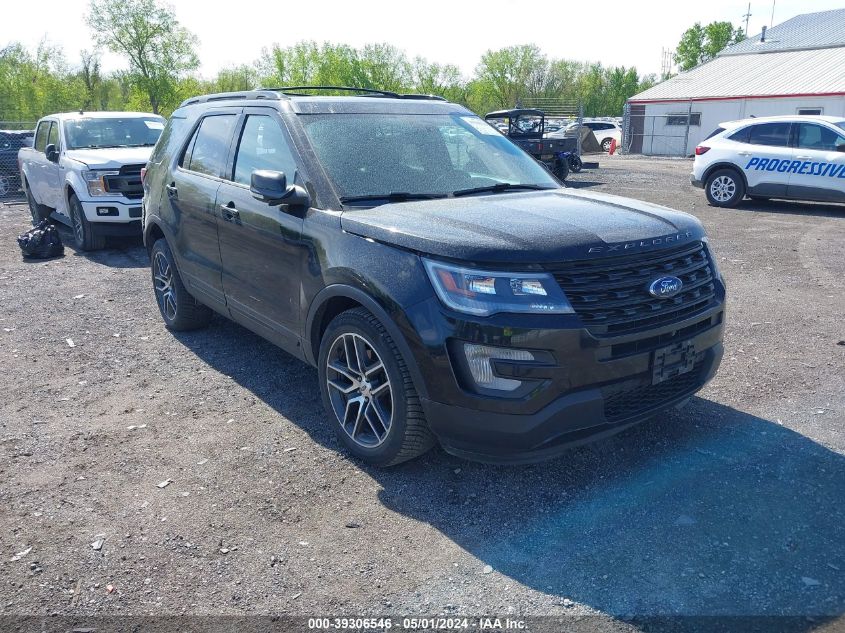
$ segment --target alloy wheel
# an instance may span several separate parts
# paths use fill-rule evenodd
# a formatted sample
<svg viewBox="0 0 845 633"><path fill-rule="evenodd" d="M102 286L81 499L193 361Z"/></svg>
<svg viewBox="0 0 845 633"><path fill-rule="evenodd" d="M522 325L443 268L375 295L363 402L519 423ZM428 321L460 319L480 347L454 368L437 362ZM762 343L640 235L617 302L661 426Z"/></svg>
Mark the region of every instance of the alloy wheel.
<svg viewBox="0 0 845 633"><path fill-rule="evenodd" d="M736 183L731 177L722 175L714 179L710 186L710 192L713 199L719 202L726 202L733 198L736 192Z"/></svg>
<svg viewBox="0 0 845 633"><path fill-rule="evenodd" d="M82 220L80 217L80 211L77 206L72 207L71 217L75 240L79 246L84 245L84 228L82 224Z"/></svg>
<svg viewBox="0 0 845 633"><path fill-rule="evenodd" d="M394 414L392 386L385 365L374 347L363 336L353 333L344 333L336 338L332 344L327 357L326 376L330 402L338 421L346 434L357 444L366 448L375 448L384 442L389 434Z"/></svg>
<svg viewBox="0 0 845 633"><path fill-rule="evenodd" d="M177 308L176 298L173 287L172 269L169 262L162 252L156 252L154 260L154 282L155 292L160 305L167 318L172 321L176 318Z"/></svg>

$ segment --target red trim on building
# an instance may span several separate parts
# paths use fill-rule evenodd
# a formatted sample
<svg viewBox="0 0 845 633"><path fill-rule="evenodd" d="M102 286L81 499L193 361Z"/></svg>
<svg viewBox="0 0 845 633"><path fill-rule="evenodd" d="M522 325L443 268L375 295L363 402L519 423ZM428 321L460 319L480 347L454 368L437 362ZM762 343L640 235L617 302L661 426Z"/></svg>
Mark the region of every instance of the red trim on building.
<svg viewBox="0 0 845 633"><path fill-rule="evenodd" d="M733 96L707 97L680 98L672 99L637 99L633 98L629 99L630 103L644 104L653 103L673 103L678 102L683 103L709 101L722 101L731 100L754 99L787 98L807 98L818 97L845 96L845 92L834 92L830 93L803 93L775 95L755 95Z"/></svg>

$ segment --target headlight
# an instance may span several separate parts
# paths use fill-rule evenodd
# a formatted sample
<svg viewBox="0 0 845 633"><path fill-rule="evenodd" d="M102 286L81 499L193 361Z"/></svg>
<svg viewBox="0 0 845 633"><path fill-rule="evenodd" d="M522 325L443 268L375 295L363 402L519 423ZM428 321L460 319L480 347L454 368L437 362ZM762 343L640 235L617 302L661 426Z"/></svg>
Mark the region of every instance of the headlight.
<svg viewBox="0 0 845 633"><path fill-rule="evenodd" d="M88 189L89 195L94 196L99 196L114 195L107 191L104 179L106 176L119 175L119 171L89 170L85 170L82 174Z"/></svg>
<svg viewBox="0 0 845 633"><path fill-rule="evenodd" d="M493 272L461 267L423 258L423 262L439 299L448 307L461 312L483 316L504 312L509 313L559 314L575 312L554 278L549 273L523 273Z"/></svg>

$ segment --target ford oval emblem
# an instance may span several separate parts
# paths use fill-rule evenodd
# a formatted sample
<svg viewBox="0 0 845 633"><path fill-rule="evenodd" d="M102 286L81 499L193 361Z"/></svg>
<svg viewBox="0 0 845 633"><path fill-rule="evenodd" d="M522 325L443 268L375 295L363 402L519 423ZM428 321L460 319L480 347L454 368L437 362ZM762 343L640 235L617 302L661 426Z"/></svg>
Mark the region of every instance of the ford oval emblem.
<svg viewBox="0 0 845 633"><path fill-rule="evenodd" d="M648 288L650 294L655 297L662 298L669 298L678 294L681 290L683 286L682 280L673 276L664 276L653 281Z"/></svg>

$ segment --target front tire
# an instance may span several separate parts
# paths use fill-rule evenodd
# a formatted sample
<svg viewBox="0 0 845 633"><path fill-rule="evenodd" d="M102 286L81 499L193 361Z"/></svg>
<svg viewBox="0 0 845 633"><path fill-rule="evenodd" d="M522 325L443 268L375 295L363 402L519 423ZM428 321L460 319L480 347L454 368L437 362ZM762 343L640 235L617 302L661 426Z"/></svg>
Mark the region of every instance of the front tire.
<svg viewBox="0 0 845 633"><path fill-rule="evenodd" d="M715 170L707 179L705 185L705 191L708 202L713 206L731 208L736 207L741 201L745 194L745 186L742 178L736 170L728 168Z"/></svg>
<svg viewBox="0 0 845 633"><path fill-rule="evenodd" d="M609 153L610 151L613 139L611 138L606 138L602 140L601 145L602 152Z"/></svg>
<svg viewBox="0 0 845 633"><path fill-rule="evenodd" d="M336 433L349 452L359 459L376 466L391 466L414 458L428 451L436 442L429 428L407 366L395 343L380 322L364 308L358 308L340 314L330 323L321 340L318 368L323 403L331 417Z"/></svg>
<svg viewBox="0 0 845 633"><path fill-rule="evenodd" d="M91 224L86 218L81 204L75 195L71 195L69 202L71 225L73 231L75 244L80 251L90 251L104 249L106 242L105 237L97 231L96 227Z"/></svg>
<svg viewBox="0 0 845 633"><path fill-rule="evenodd" d="M569 168L572 173L578 173L583 169L583 163L579 156L572 154L568 158L568 164Z"/></svg>
<svg viewBox="0 0 845 633"><path fill-rule="evenodd" d="M160 237L154 244L150 255L151 261L151 271L157 305L167 328L176 331L183 331L194 330L206 327L210 322L212 315L211 309L197 302L184 286L175 263L175 259L165 239Z"/></svg>

